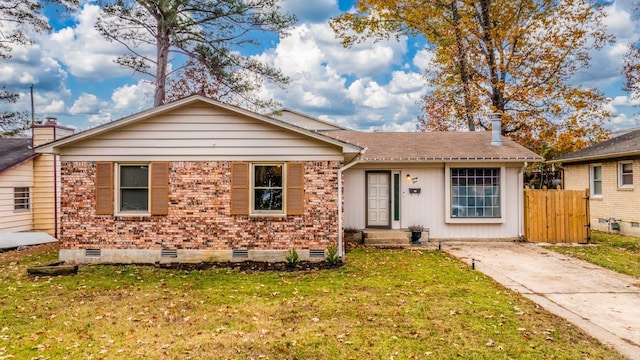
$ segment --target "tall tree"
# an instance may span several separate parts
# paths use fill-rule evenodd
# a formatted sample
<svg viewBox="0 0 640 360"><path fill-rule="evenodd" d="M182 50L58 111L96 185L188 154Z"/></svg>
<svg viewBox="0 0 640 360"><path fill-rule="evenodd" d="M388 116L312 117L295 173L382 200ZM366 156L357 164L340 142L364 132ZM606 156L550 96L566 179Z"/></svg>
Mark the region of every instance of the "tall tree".
<svg viewBox="0 0 640 360"><path fill-rule="evenodd" d="M629 44L629 49L625 55L623 61L623 73L626 79L625 86L625 90L629 92L632 99L635 100L640 101L640 40L638 40L633 43ZM636 1L634 4L634 16L636 19L640 18L640 1Z"/></svg>
<svg viewBox="0 0 640 360"><path fill-rule="evenodd" d="M599 47L613 39L606 34L602 21L604 15L598 3L585 0L435 0L427 2L416 0L358 0L355 12L344 14L332 20L331 25L346 46L371 38L377 39L405 35L422 35L430 44L434 53L434 64L425 74L433 85L433 90L424 97L424 112L418 127L423 130L437 130L490 128L489 113L497 112L503 115L502 132L535 151L548 151L550 155L571 151L607 137L602 126L610 115L604 108L605 96L595 90L573 85L571 81L576 72L588 66L590 49Z"/></svg>
<svg viewBox="0 0 640 360"><path fill-rule="evenodd" d="M30 124L29 118L27 116L26 112L12 111L0 111L0 138L15 136L25 131L29 128ZM19 98L19 94L8 91L4 88L0 88L0 103L11 104L15 103Z"/></svg>
<svg viewBox="0 0 640 360"><path fill-rule="evenodd" d="M32 0L1 0L0 5L0 58L9 59L14 46L21 46L33 44L32 34L50 30L50 25L42 13L44 4L48 3L57 6L64 11L72 11L78 6L78 0L50 0L46 1ZM27 129L30 126L26 112L12 111L0 111L0 137L13 136ZM11 104L16 103L20 95L3 87L0 90L0 103Z"/></svg>
<svg viewBox="0 0 640 360"><path fill-rule="evenodd" d="M166 87L168 77L180 69L173 60L185 62L189 66L196 66L206 70L208 79L224 80L228 90L238 95L247 97L249 89L238 79L242 74L255 75L278 84L285 84L289 81L280 71L249 56L242 55L237 49L261 44L254 34L269 33L286 34L286 30L296 22L294 15L283 13L276 0L97 0L103 12L96 26L103 36L124 45L129 52L116 60L119 64L151 77L155 83L154 106L160 105L166 101ZM149 54L149 49L155 49L155 54Z"/></svg>

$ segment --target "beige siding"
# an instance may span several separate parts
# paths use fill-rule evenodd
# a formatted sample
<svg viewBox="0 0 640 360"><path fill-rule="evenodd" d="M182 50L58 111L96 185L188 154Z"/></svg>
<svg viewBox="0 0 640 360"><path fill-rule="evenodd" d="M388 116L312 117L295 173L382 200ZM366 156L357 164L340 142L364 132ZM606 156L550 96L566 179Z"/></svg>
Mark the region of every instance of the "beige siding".
<svg viewBox="0 0 640 360"><path fill-rule="evenodd" d="M64 148L62 152L63 160L74 161L148 161L167 160L176 161L207 160L286 160L291 161L342 160L342 149L246 116L212 106L193 106L178 109L125 127Z"/></svg>
<svg viewBox="0 0 640 360"><path fill-rule="evenodd" d="M29 231L33 230L32 210L14 210L14 187L29 187L32 195L34 182L32 170L33 160L29 160L13 168L6 170L0 174L0 232L6 232ZM33 204L33 195L30 202Z"/></svg>
<svg viewBox="0 0 640 360"><path fill-rule="evenodd" d="M505 166L505 183L503 187L503 195L505 199L503 212L505 216L503 223L489 224L456 224L446 223L446 210L445 187L447 183L445 176L445 164L424 164L420 166L414 165L401 164L384 166L358 165L345 172L344 200L345 216L345 228L363 229L366 224L366 207L365 174L367 170L400 170L400 220L401 228L405 229L414 224L420 224L429 229L429 236L433 239L514 239L520 237L520 230L519 226L522 214L522 184L520 171L521 167L507 167L516 165L496 164L483 164L488 167ZM420 188L422 192L418 195L409 193L409 188ZM418 178L416 184L406 179L407 174Z"/></svg>
<svg viewBox="0 0 640 360"><path fill-rule="evenodd" d="M54 163L54 156L49 154L43 154L34 160L34 173L33 206L34 230L46 232L55 237L55 217L56 213L55 208L57 203L55 197L56 193L54 187L56 177L55 172L59 172L59 163L57 169Z"/></svg>
<svg viewBox="0 0 640 360"><path fill-rule="evenodd" d="M591 164L582 164L576 165L564 164L565 189L582 190L590 187L590 166L599 163L602 167L602 197L591 197L590 203L591 227L596 230L609 231L609 223L602 220L614 219L619 220L621 229L620 233L625 235L640 236L640 160L636 158L633 162L634 187L630 188L618 188L618 161L604 161Z"/></svg>

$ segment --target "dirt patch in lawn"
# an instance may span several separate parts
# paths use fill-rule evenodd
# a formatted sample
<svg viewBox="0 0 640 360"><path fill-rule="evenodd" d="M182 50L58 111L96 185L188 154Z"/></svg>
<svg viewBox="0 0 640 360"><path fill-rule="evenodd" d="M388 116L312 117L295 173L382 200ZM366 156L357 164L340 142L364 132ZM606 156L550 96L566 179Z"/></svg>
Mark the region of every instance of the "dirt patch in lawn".
<svg viewBox="0 0 640 360"><path fill-rule="evenodd" d="M0 253L0 262L17 261L29 256L46 252L51 250L58 249L59 243L56 242L38 245L30 246L25 248L5 249Z"/></svg>

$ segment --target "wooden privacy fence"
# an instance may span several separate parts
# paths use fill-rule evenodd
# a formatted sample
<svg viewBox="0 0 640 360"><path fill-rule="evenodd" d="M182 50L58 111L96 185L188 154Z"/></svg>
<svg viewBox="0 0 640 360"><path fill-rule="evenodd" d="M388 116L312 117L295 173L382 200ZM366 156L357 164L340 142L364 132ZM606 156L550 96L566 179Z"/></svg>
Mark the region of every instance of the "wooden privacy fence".
<svg viewBox="0 0 640 360"><path fill-rule="evenodd" d="M572 190L544 190L524 189L525 240L533 242L558 243L587 243L589 239L590 222L589 211L589 190L584 191Z"/></svg>

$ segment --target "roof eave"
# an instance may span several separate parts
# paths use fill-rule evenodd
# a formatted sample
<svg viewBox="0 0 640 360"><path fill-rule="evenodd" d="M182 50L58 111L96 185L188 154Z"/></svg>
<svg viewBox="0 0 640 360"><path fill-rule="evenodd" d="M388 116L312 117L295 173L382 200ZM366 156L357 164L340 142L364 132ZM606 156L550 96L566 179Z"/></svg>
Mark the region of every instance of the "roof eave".
<svg viewBox="0 0 640 360"><path fill-rule="evenodd" d="M573 158L567 159L558 159L546 161L549 163L568 163L583 162L608 159L625 157L632 156L636 156L640 155L640 151L632 151L628 152L623 152L617 153L596 155Z"/></svg>
<svg viewBox="0 0 640 360"><path fill-rule="evenodd" d="M453 162L466 162L473 161L496 162L522 163L523 162L543 162L543 158L531 158L527 157L515 158L493 158L471 157L453 157L445 158L447 157L429 158L425 157L423 158L419 157L417 158L399 158L395 159L389 158L382 158L364 159L360 161L363 163L396 163L400 162L405 163L430 163Z"/></svg>
<svg viewBox="0 0 640 360"><path fill-rule="evenodd" d="M33 153L28 157L12 163L2 168L0 168L0 172L3 172L9 170L18 166L25 162L33 159L41 155L40 153Z"/></svg>

